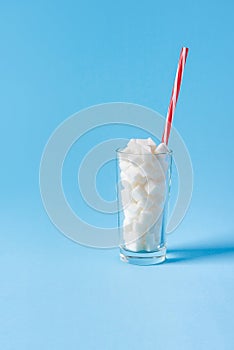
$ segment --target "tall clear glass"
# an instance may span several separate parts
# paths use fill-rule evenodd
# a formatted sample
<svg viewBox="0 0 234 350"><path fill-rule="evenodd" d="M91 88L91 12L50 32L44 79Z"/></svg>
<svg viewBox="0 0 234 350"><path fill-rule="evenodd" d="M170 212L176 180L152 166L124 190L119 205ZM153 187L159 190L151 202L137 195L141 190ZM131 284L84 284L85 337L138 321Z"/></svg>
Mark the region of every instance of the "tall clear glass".
<svg viewBox="0 0 234 350"><path fill-rule="evenodd" d="M126 153L123 148L116 151L117 165L117 172L118 218L120 257L122 261L140 265L149 265L161 263L166 260L166 242L165 231L167 215L167 209L171 178L172 150L165 153L153 154L148 153L142 154L136 154Z"/></svg>

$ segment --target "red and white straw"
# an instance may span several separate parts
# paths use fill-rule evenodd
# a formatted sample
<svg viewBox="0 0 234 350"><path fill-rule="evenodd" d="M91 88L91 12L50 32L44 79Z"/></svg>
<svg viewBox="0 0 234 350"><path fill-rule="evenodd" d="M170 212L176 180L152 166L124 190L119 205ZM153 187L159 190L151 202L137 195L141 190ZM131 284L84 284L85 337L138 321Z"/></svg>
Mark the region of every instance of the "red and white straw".
<svg viewBox="0 0 234 350"><path fill-rule="evenodd" d="M184 47L181 50L180 56L177 69L176 76L173 88L169 106L166 119L165 126L162 138L162 142L168 144L169 137L172 123L178 97L182 80L185 65L188 52L188 48Z"/></svg>

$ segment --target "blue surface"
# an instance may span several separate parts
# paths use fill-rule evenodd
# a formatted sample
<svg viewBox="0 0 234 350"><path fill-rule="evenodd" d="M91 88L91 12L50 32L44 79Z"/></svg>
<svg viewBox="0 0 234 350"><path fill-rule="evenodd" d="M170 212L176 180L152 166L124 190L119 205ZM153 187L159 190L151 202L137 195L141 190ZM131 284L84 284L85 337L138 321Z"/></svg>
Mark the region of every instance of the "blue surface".
<svg viewBox="0 0 234 350"><path fill-rule="evenodd" d="M70 349L219 349L230 350L234 349L233 324L234 303L233 298L234 282L233 278L234 258L233 185L234 174L232 141L234 128L233 109L234 52L233 45L233 1L216 2L152 1L137 2L133 1L69 1L46 1L11 1L0 3L1 80L1 165L0 302L0 348L5 350ZM80 246L70 241L60 234L50 222L41 203L38 184L38 173L40 158L46 141L57 125L70 115L83 108L99 103L114 101L132 102L144 105L166 114L180 49L182 45L188 46L190 51L174 124L186 142L193 162L195 179L193 199L189 212L178 230L168 238L169 251L167 263L154 267L141 267L125 265L118 260L118 250L97 250Z"/></svg>

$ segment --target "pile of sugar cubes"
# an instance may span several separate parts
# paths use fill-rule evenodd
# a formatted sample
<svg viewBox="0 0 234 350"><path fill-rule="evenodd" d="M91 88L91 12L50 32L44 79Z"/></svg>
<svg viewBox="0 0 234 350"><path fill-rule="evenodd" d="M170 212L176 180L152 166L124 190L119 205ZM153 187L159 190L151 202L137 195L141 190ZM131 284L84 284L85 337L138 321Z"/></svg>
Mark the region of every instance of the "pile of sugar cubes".
<svg viewBox="0 0 234 350"><path fill-rule="evenodd" d="M166 155L169 151L167 145L162 143L157 146L151 138L146 139L131 139L123 150L119 154L119 160L121 187L121 193L120 197L122 205L124 217L123 226L123 242L126 249L136 252L141 251L153 251L160 245L163 213L166 196L166 175L168 168L168 163L166 160Z"/></svg>

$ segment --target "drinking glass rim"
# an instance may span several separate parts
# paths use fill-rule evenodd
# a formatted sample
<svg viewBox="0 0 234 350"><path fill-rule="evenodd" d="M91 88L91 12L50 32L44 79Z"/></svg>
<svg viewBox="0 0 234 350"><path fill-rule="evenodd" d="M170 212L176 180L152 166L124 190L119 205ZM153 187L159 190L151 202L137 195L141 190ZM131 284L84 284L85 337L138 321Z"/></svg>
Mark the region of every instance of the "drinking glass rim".
<svg viewBox="0 0 234 350"><path fill-rule="evenodd" d="M120 154L133 155L139 156L140 154L140 156L145 155L143 156L148 156L157 155L155 156L162 155L172 155L173 153L173 152L170 148L169 151L165 152L153 153L142 153L144 154L135 153L125 152L124 149L126 147L119 147L121 148L117 148L116 151L117 155L119 152Z"/></svg>

